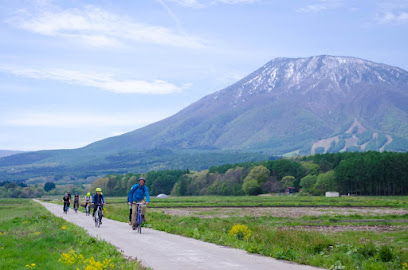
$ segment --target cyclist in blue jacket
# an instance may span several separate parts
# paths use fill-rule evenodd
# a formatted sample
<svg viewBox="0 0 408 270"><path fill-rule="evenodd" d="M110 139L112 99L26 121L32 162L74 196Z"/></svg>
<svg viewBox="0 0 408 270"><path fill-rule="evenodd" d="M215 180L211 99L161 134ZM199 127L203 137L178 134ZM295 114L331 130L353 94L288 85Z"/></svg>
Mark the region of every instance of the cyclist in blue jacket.
<svg viewBox="0 0 408 270"><path fill-rule="evenodd" d="M143 221L146 221L145 216L146 210L146 206L150 201L148 188L145 185L145 181L146 181L144 177L140 177L139 180L139 184L135 184L129 192L128 197L128 204L132 206L132 219L131 223L134 228L136 227L137 205L138 207L137 203L145 203L146 205L142 205L141 204L142 215Z"/></svg>

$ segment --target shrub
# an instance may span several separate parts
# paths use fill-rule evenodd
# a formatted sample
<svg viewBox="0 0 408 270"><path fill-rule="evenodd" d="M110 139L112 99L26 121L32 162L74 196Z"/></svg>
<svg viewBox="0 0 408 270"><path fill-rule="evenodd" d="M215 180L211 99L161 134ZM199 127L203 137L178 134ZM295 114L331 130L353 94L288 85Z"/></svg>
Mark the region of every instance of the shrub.
<svg viewBox="0 0 408 270"><path fill-rule="evenodd" d="M377 251L376 247L375 246L372 242L369 243L364 245L358 248L358 252L363 256L366 258L374 257L376 255Z"/></svg>
<svg viewBox="0 0 408 270"><path fill-rule="evenodd" d="M248 240L251 236L251 232L246 225L238 224L237 224L233 226L229 232L229 235L236 237L238 240L242 240L244 239L248 241Z"/></svg>
<svg viewBox="0 0 408 270"><path fill-rule="evenodd" d="M251 180L247 181L244 181L242 188L246 195L258 195L260 192L260 186L256 180Z"/></svg>
<svg viewBox="0 0 408 270"><path fill-rule="evenodd" d="M382 246L379 252L379 256L382 261L384 262L388 262L394 259L392 258L394 257L392 251L390 247L386 245L385 245L383 246Z"/></svg>

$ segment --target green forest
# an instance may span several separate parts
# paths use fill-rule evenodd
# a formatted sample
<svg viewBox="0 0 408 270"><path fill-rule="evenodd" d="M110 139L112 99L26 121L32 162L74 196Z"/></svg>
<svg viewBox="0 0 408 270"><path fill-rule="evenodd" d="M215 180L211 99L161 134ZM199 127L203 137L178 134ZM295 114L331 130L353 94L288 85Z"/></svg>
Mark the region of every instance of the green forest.
<svg viewBox="0 0 408 270"><path fill-rule="evenodd" d="M368 151L370 152L350 152L319 154L309 156L271 160L260 162L253 162L215 166L203 171L173 170L152 171L144 174L151 195L156 195L161 193L184 196L195 195L258 195L264 193L283 193L286 187L293 187L302 195L322 195L327 191L337 191L341 194L362 195L408 195L408 153L380 152ZM141 174L128 173L130 174L114 174L99 178L91 184L91 190L101 186L105 195L116 196L125 196Z"/></svg>

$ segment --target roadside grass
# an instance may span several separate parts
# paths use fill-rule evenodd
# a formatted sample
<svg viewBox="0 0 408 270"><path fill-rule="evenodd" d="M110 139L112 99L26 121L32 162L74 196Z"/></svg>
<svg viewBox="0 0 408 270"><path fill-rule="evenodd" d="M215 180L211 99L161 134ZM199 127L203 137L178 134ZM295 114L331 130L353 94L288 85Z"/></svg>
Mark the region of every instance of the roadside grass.
<svg viewBox="0 0 408 270"><path fill-rule="evenodd" d="M285 260L331 269L403 269L403 265L408 262L408 231L404 220L408 219L407 215L384 214L375 216L355 214L351 215L339 215L305 216L296 218L286 217L259 216L255 217L246 216L242 217L232 215L225 218L202 218L194 216L175 216L167 215L159 209L150 208L146 216L147 220L144 226L217 244L246 250L250 252ZM348 225L353 226L364 225L376 227L383 225L391 225L403 229L394 231L342 231L336 232L307 230L302 227L306 225L313 225L332 227L342 225ZM109 198L107 206L109 210L106 217L127 223L129 211L124 198ZM183 206L200 205L204 197L178 198L174 197L168 201L153 199L151 204L170 205ZM232 227L238 224L245 225L252 232L248 240L229 234ZM382 199L381 206L386 202L392 207L406 204L407 196L389 199ZM359 199L358 204L372 205L377 204L371 198ZM240 202L235 198L230 201L230 197L216 197L217 201ZM284 201L289 204L299 198L293 197ZM213 213L217 212L217 207L208 212ZM323 202L322 198L318 198L314 202ZM209 203L215 203L215 199L211 198ZM254 199L246 197L248 203ZM113 201L118 203L108 204Z"/></svg>
<svg viewBox="0 0 408 270"><path fill-rule="evenodd" d="M275 206L280 207L291 206L304 207L313 206L317 207L321 206L342 207L392 207L408 209L408 200L407 196L355 196L332 198L328 198L321 196L289 196L283 195L281 196L276 195L272 196L201 196L179 197L171 196L167 199L159 199L152 196L151 199L152 204L151 207L163 208L164 207L203 207L208 206L212 207L227 206L252 206ZM127 197L108 197L108 203L122 203L127 201Z"/></svg>
<svg viewBox="0 0 408 270"><path fill-rule="evenodd" d="M94 269L145 269L135 261L124 258L122 254L113 246L104 241L98 240L89 236L83 229L51 214L45 208L39 204L27 199L0 199L0 269L85 269L89 270Z"/></svg>

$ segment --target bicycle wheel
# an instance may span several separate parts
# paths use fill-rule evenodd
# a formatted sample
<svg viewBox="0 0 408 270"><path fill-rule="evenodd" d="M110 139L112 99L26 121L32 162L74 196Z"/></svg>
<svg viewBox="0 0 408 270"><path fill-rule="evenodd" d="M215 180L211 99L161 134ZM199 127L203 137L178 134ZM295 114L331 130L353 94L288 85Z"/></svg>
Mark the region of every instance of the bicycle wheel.
<svg viewBox="0 0 408 270"><path fill-rule="evenodd" d="M94 218L95 222L95 227L99 227L100 226L99 221L100 220L99 217L99 209L97 209L97 212L96 210Z"/></svg>
<svg viewBox="0 0 408 270"><path fill-rule="evenodd" d="M137 223L138 225L137 230L140 235L141 233L141 229L143 220L142 219L141 207L139 204L138 208L137 217Z"/></svg>

